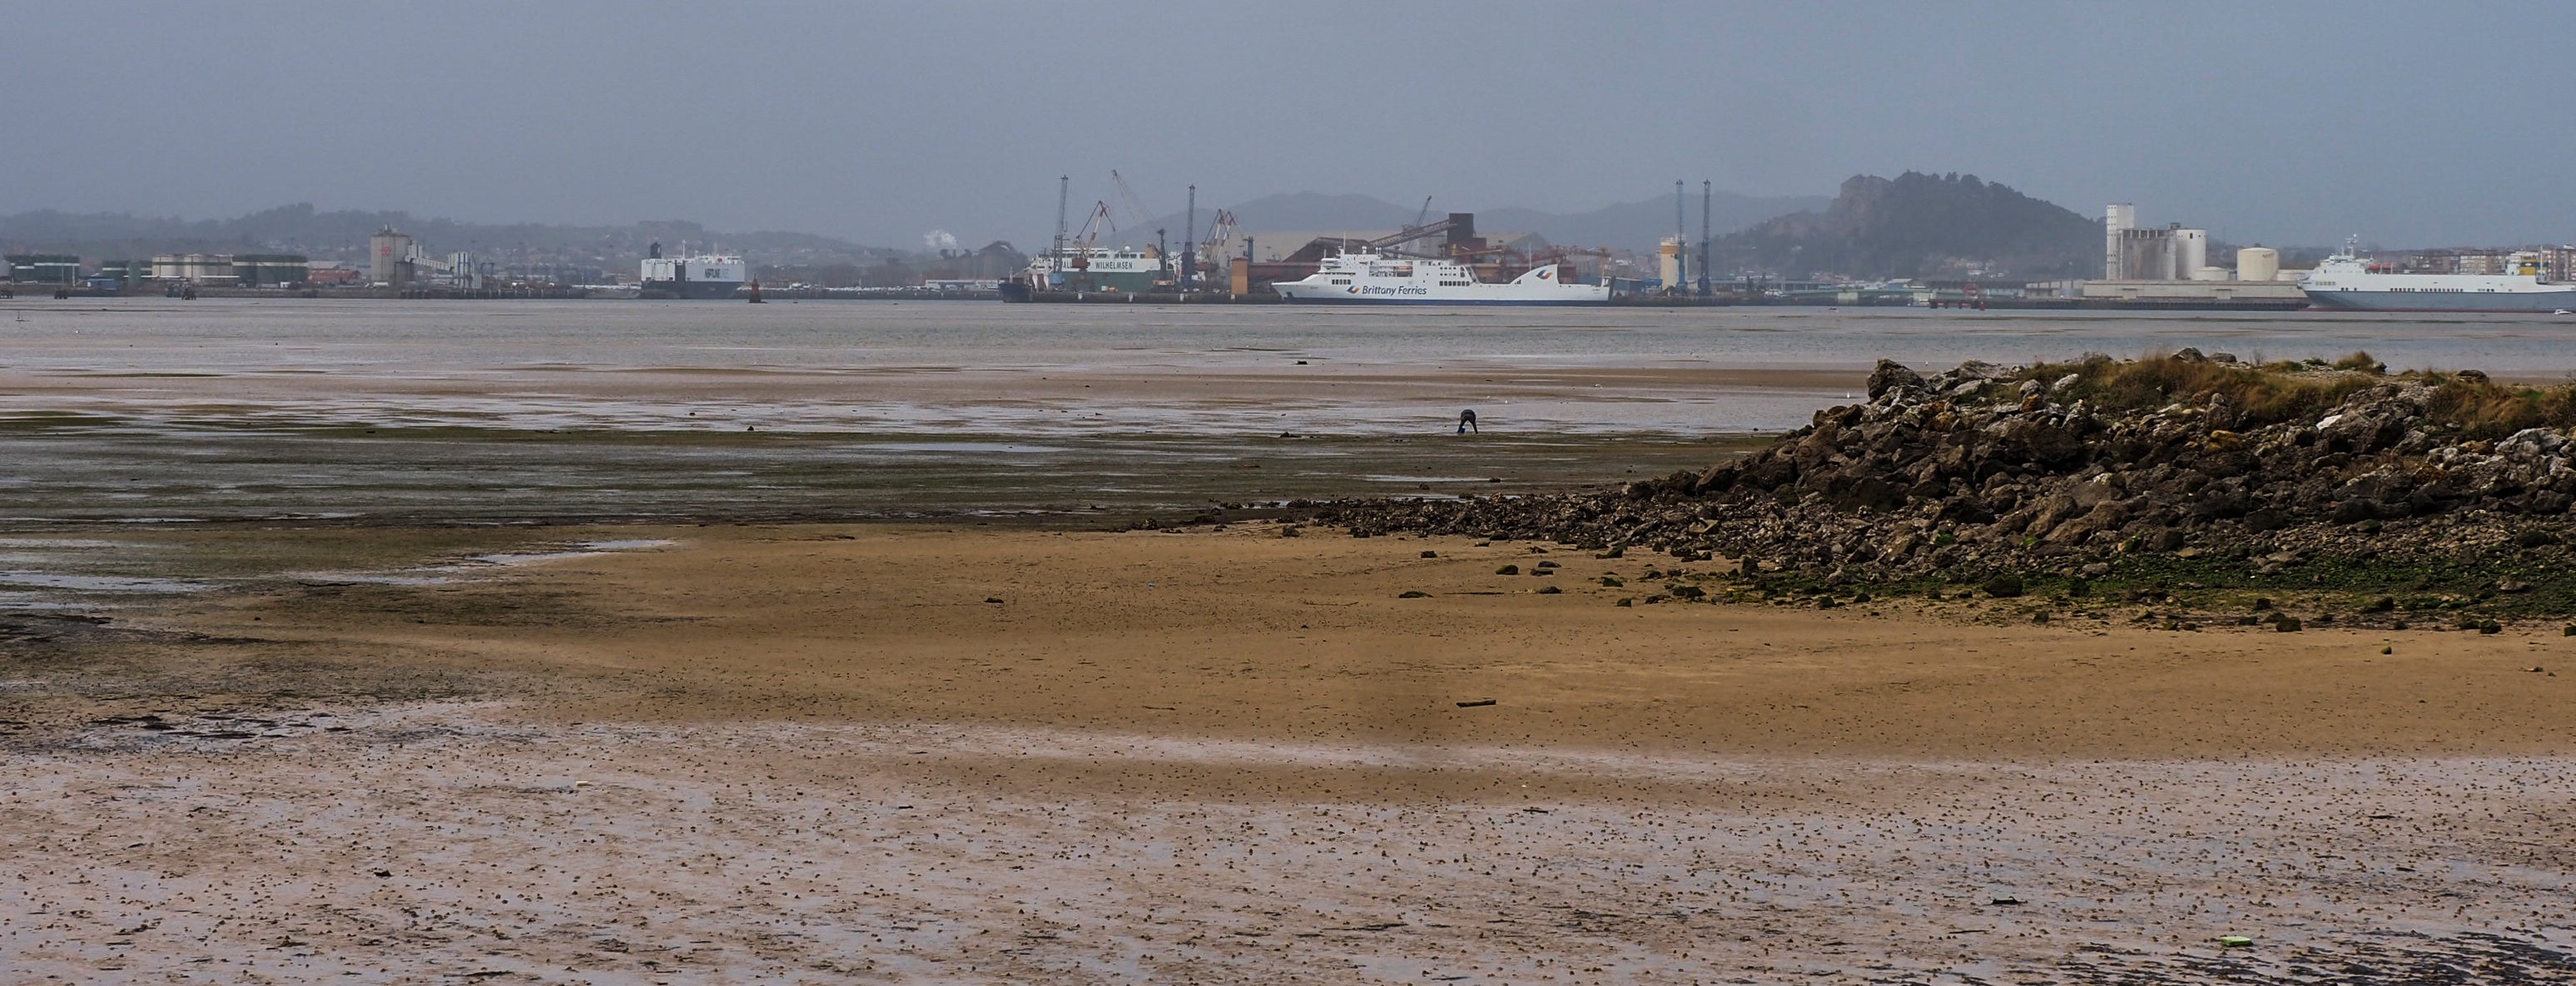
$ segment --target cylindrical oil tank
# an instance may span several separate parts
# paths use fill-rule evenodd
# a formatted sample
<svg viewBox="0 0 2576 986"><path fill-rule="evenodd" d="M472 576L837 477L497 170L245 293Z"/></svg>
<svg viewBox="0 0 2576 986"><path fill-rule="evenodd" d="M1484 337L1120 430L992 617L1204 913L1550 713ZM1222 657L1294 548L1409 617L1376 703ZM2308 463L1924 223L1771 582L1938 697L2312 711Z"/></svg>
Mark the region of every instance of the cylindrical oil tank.
<svg viewBox="0 0 2576 986"><path fill-rule="evenodd" d="M2237 270L2237 279L2241 281L2271 281L2276 279L2279 272L2279 253L2276 249L2260 247L2239 248L2236 256Z"/></svg>
<svg viewBox="0 0 2576 986"><path fill-rule="evenodd" d="M2226 268L2210 265L2203 265L2193 269L2190 273L2190 279L2196 281L2224 281L2229 279L2229 273Z"/></svg>

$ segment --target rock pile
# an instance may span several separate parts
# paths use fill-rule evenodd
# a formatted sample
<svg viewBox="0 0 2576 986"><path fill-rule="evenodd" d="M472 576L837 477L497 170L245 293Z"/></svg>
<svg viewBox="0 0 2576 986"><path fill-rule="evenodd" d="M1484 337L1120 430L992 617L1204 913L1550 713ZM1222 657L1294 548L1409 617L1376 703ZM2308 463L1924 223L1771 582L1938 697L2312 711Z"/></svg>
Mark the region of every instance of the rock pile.
<svg viewBox="0 0 2576 986"><path fill-rule="evenodd" d="M1766 449L1708 468L1593 495L1333 504L1320 518L1364 534L1408 530L1742 557L1774 569L1878 580L1936 573L1982 578L2007 571L2097 576L2122 559L2151 555L2233 558L2270 572L2318 558L2513 556L2562 552L2576 498L2576 450L2562 428L2526 427L2488 438L2508 424L2564 411L2470 373L2388 375L2365 360L2354 370L2285 364L2259 368L2189 351L2152 361L2087 360L2058 366L2002 367L1975 361L1930 377L1884 360L1868 378L1868 402L1830 408ZM2179 394L2144 387L2147 380L2183 381Z"/></svg>

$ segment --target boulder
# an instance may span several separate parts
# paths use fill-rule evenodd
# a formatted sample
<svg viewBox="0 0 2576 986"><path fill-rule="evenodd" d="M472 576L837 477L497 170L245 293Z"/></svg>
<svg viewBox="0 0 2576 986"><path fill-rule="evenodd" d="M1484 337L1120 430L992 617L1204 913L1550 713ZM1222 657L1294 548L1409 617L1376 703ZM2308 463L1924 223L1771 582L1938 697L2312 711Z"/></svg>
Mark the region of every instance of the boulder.
<svg viewBox="0 0 2576 986"><path fill-rule="evenodd" d="M1333 508L1332 520L1372 534L1409 530L1666 550L1680 556L1768 557L1784 572L1837 572L1848 581L1972 570L2078 572L2140 552L2243 559L2249 543L2266 545L2249 564L2281 570L2291 563L2267 560L2279 544L2326 545L2350 558L2392 553L2460 560L2500 551L2555 565L2576 540L2576 441L2546 426L2478 442L2433 413L2439 377L2372 377L2333 407L2285 421L2262 400L2243 407L2223 393L2175 394L2164 406L2108 408L2071 398L2110 369L2108 356L2088 355L2081 372L2031 372L1975 361L1929 377L1885 359L1868 376L1869 401L1819 410L1810 424L1755 452L1693 472L1623 484L1616 492L1386 502Z"/></svg>
<svg viewBox="0 0 2576 986"><path fill-rule="evenodd" d="M1882 358L1867 379L1866 391L1870 399L1875 401L1892 392L1902 395L1920 395L1925 389L1923 378L1909 367Z"/></svg>

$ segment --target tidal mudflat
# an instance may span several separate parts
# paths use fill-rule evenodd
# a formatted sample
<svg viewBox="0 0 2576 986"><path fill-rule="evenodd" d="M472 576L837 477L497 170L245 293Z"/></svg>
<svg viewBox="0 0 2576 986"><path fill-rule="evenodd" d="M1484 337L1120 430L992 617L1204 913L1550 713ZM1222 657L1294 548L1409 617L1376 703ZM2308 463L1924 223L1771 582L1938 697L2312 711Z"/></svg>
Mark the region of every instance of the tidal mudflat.
<svg viewBox="0 0 2576 986"><path fill-rule="evenodd" d="M503 566L459 581L300 584L209 596L70 633L21 619L10 654L6 849L30 879L0 886L0 946L40 975L201 978L588 981L772 977L786 981L1405 981L1712 982L1822 976L1829 981L2552 981L2569 975L2569 679L2526 670L2558 663L2562 637L2341 630L2294 634L1996 625L1965 601L1812 611L1708 604L1614 605L1641 561L1454 538L1289 538L1267 521L1167 534L809 525L614 530L641 544Z"/></svg>
<svg viewBox="0 0 2576 986"><path fill-rule="evenodd" d="M2149 602L2099 598L2053 622L1958 588L1812 608L1738 592L1683 596L1739 561L1314 526L1287 504L1310 498L1585 493L1726 459L1851 398L1881 355L1930 365L2191 347L2279 357L2370 350L2394 364L2564 373L2564 327L2544 320L2037 318L1828 311L1433 315L1267 311L1053 312L995 306L160 303L1 306L0 846L25 880L0 881L0 964L35 981L920 982L2554 982L2570 971L2571 639L2527 619L2484 633L2371 625L2162 629ZM1453 434L1459 408L1479 409L1483 435Z"/></svg>

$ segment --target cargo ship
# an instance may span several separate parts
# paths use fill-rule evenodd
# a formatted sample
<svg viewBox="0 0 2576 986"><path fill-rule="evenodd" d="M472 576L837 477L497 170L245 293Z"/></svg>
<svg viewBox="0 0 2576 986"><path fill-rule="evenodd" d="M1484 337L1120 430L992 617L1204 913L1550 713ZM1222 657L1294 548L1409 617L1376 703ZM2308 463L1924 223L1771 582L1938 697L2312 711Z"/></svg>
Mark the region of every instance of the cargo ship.
<svg viewBox="0 0 2576 986"><path fill-rule="evenodd" d="M1147 293L1172 280L1171 264L1155 250L1083 246L1070 246L1052 254L1036 257L1022 274L1003 285L1006 299L1025 300L1030 291L1073 292ZM1022 290L1012 291L1014 284Z"/></svg>
<svg viewBox="0 0 2576 986"><path fill-rule="evenodd" d="M2530 250L2509 255L2503 274L2425 274L2392 272L2359 256L2349 243L2345 249L2322 261L2300 286L2317 309L2407 312L2560 312L2576 308L2576 282L2567 281L2567 272L2549 270L2541 254Z"/></svg>
<svg viewBox="0 0 2576 986"><path fill-rule="evenodd" d="M1272 288L1286 302L1299 303L1471 305L1605 305L1611 299L1609 286L1564 283L1562 265L1548 264L1532 268L1507 282L1489 283L1481 281L1471 266L1450 260L1370 253L1344 253L1324 257L1317 272L1300 280L1273 283Z"/></svg>
<svg viewBox="0 0 2576 986"><path fill-rule="evenodd" d="M651 299L731 299L747 280L747 266L742 256L727 254L688 254L684 243L680 256L664 257L661 243L651 245L641 267L641 297Z"/></svg>

